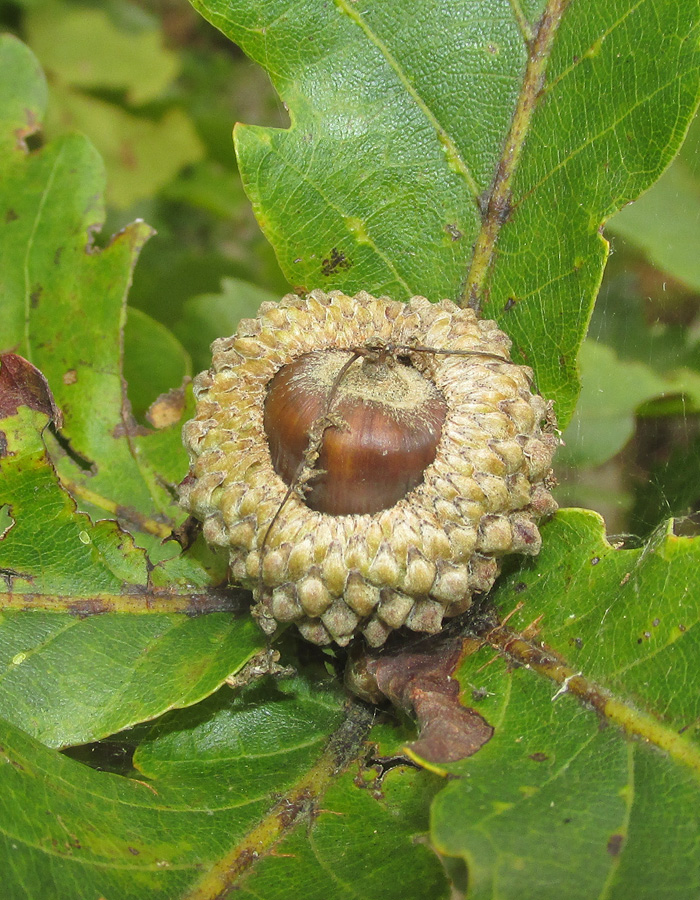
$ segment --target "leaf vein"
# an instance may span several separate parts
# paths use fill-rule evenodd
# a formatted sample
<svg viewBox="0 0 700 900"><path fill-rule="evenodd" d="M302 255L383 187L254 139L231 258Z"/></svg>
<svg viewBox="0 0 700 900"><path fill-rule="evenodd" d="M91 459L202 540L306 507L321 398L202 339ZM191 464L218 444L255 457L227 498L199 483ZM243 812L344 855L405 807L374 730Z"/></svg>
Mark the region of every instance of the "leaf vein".
<svg viewBox="0 0 700 900"><path fill-rule="evenodd" d="M319 186L312 182L306 173L294 165L292 161L287 159L281 154L277 148L272 147L269 151L276 154L290 168L294 170L297 175L319 195L327 206L338 214L345 222L348 217L338 205L329 199ZM366 243L371 247L380 259L384 262L388 269L409 294L413 293L412 289L399 273L394 264L384 251L380 249L367 232Z"/></svg>
<svg viewBox="0 0 700 900"><path fill-rule="evenodd" d="M347 0L334 0L336 7L343 12L362 30L365 35L375 46L398 77L401 84L435 131L439 142L449 153L455 164L458 171L466 181L473 199L477 201L481 193L471 172L454 141L423 99L403 68L385 43L370 27L358 11L350 6Z"/></svg>
<svg viewBox="0 0 700 900"><path fill-rule="evenodd" d="M548 172L540 181L533 184L523 196L514 206L518 205L526 198L540 189L549 179L566 166L581 153L601 138L613 131L640 107L647 104L657 95L677 83L678 78L673 78L661 85L653 91L625 109L624 113L607 127L594 135L574 149L569 155L563 158L554 166Z"/></svg>
<svg viewBox="0 0 700 900"><path fill-rule="evenodd" d="M24 274L25 288L24 305L25 309L24 326L25 355L28 360L32 362L32 352L30 340L31 295L30 284L30 257L39 225L41 221L45 205L52 188L63 154L63 147L57 154L38 203L36 213L28 239L24 260Z"/></svg>

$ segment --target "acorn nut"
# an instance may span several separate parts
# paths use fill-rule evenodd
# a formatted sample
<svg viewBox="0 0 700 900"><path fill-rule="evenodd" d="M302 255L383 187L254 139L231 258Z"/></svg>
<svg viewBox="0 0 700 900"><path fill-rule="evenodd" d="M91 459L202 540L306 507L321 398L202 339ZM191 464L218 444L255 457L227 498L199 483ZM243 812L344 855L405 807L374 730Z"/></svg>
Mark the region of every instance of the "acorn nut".
<svg viewBox="0 0 700 900"><path fill-rule="evenodd" d="M195 378L196 416L183 428L192 470L179 489L183 506L203 521L206 540L229 551L232 577L254 592L256 618L265 632L272 633L280 622L295 622L303 636L314 643L346 645L357 632L378 647L395 628L439 632L444 618L465 612L474 593L490 590L504 555L512 552L536 554L541 544L536 520L553 512L551 459L559 442L551 406L532 390L532 370L509 361L510 339L494 324L447 300L434 304L418 296L404 304L361 292L356 297L315 291L302 298L292 294L261 306L258 317L240 322L236 335L213 342L213 368Z"/></svg>

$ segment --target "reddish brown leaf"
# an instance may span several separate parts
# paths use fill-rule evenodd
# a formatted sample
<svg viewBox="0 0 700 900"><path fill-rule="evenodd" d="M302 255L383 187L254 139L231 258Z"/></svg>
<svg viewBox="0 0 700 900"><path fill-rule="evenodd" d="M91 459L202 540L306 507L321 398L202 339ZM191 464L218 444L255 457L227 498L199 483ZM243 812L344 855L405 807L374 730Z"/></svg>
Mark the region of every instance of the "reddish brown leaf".
<svg viewBox="0 0 700 900"><path fill-rule="evenodd" d="M369 678L378 692L404 711L414 714L420 727L420 736L409 748L418 756L432 763L453 762L473 754L491 738L494 730L478 712L460 703L458 681L451 676L464 655L474 652L481 645L477 640L447 639L438 637L421 641L417 646L369 655L359 662L363 679Z"/></svg>
<svg viewBox="0 0 700 900"><path fill-rule="evenodd" d="M14 353L0 354L0 419L15 415L21 405L43 413L60 428L62 424L62 414L55 402L52 392L44 375L26 359Z"/></svg>

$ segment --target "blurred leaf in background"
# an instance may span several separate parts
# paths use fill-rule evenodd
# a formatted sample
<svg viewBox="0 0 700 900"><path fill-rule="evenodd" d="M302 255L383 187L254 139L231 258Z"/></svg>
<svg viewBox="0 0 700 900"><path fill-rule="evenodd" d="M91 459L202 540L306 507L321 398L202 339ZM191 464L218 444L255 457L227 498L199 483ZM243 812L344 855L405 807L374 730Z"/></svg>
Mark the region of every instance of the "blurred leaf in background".
<svg viewBox="0 0 700 900"><path fill-rule="evenodd" d="M138 217L145 219L158 233L157 247L144 247L128 301L170 329L180 317L182 304L196 295L219 293L222 277L253 281L278 296L289 290L270 248L260 233L239 180L231 132L237 118L283 125L287 118L264 73L215 32L184 2L165 0L137 4L126 0L86 3L75 0L35 0L18 3L0 0L0 22L26 40L40 59L52 87L43 139L77 131L85 133L99 150L107 169L107 218L100 242ZM144 356L145 332L129 326L126 336L126 364L130 371L129 392L138 418L175 371L169 368L156 375L157 387L137 383L138 358ZM201 349L200 335L180 327L179 335L186 353ZM182 365L182 374L190 374L188 363Z"/></svg>
<svg viewBox="0 0 700 900"><path fill-rule="evenodd" d="M51 104L45 126L47 138L71 131L81 131L89 135L105 161L108 173L107 202L118 209L129 208L137 201L154 195L174 178L184 166L197 162L205 155L205 149L189 116L181 109L173 108L150 115L142 115L144 104L162 98L182 67L178 55L165 47L158 21L125 3L109 10L72 5L56 0L47 0L28 9L24 24L27 40L42 61L52 82ZM111 93L117 102L99 99Z"/></svg>
<svg viewBox="0 0 700 900"><path fill-rule="evenodd" d="M564 434L566 446L560 455L558 499L564 504L589 506L603 513L612 532L650 533L664 516L688 514L698 508L700 473L697 445L700 434L699 402L700 393L700 118L695 117L680 153L661 178L637 201L613 217L605 228L612 241L612 254L580 360L583 389L574 419Z"/></svg>

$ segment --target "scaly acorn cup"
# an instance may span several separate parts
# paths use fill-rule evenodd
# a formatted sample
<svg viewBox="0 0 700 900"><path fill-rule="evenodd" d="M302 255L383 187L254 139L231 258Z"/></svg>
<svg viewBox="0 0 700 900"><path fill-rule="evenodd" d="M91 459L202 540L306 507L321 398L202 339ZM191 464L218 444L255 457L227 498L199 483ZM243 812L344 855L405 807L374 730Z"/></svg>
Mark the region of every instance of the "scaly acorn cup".
<svg viewBox="0 0 700 900"><path fill-rule="evenodd" d="M264 303L255 319L241 320L236 335L213 342L213 368L195 378L196 416L184 426L184 441L191 457L191 471L180 487L182 505L202 521L206 541L229 550L232 579L253 590L257 620L268 634L282 622L295 622L303 636L316 644L345 644L360 631L372 647L382 645L391 631L402 626L421 632L439 632L444 619L467 611L474 593L489 591L498 573L500 558L509 553L537 554L541 544L536 520L553 512L551 459L559 442L551 405L532 390L532 370L509 360L510 339L494 324L447 300L434 304L419 296L404 304L362 292L351 298L339 292L314 291L302 298L290 293L278 303Z"/></svg>

